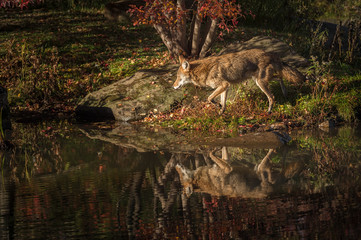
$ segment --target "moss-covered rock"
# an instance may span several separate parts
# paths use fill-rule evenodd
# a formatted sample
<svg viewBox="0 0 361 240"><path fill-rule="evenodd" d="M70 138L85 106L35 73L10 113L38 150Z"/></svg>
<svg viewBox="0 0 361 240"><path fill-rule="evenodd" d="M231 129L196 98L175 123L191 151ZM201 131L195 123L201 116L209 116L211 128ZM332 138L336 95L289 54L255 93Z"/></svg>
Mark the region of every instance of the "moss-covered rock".
<svg viewBox="0 0 361 240"><path fill-rule="evenodd" d="M162 112L169 111L172 106L178 102L182 102L189 90L189 95L194 93L194 87L186 88L177 91L172 88L172 83L174 82L177 69L177 65L170 65L160 69L142 70L131 76L120 80L104 88L89 94L79 103L76 110L77 116L83 119L91 121L95 121L107 119L113 119L121 121L133 121L142 119L151 112Z"/></svg>

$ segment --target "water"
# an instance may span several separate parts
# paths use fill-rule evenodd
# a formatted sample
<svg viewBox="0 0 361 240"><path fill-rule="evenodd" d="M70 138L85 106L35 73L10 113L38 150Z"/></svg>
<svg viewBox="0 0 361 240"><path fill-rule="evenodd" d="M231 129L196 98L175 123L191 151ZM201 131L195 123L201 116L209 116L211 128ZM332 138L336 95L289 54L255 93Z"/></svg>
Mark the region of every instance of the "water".
<svg viewBox="0 0 361 240"><path fill-rule="evenodd" d="M0 239L7 239L358 239L361 235L361 214L360 131L354 127L344 127L329 133L318 131L314 132L306 131L292 134L292 141L285 146L273 149L228 147L199 145L189 139L189 135L160 130L146 131L127 126L99 126L73 125L62 123L44 123L35 125L14 124L13 140L17 147L14 152L0 153L2 168L0 199Z"/></svg>

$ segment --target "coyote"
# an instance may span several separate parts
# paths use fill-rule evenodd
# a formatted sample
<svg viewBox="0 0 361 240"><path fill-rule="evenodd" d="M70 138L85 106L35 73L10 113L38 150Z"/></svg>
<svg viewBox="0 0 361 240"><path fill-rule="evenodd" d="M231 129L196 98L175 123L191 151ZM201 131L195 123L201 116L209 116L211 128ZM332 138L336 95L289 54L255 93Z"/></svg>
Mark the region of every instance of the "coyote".
<svg viewBox="0 0 361 240"><path fill-rule="evenodd" d="M177 75L177 79L172 86L176 89L187 83L192 83L197 86L205 87L207 86L216 90L208 97L208 101L214 103L214 99L221 94L221 108L220 115L224 112L226 108L227 91L230 84L239 83L252 77L255 81L258 87L264 92L267 97L269 102L268 113L271 113L274 102L274 96L268 88L268 83L276 76L278 75L283 94L286 95L286 90L282 78L295 83L302 83L305 79L304 75L295 69L282 62L280 58L275 55L259 49L253 49L217 56L190 62L186 61L182 56L179 57L180 65Z"/></svg>
<svg viewBox="0 0 361 240"><path fill-rule="evenodd" d="M209 153L209 157L213 160L214 164L199 167L194 170L187 169L186 167L179 163L175 167L180 177L180 180L185 194L188 198L193 192L194 188L201 192L209 193L214 196L243 197L248 198L265 198L272 190L272 184L276 182L272 179L270 156L275 150L270 149L259 165L256 166L254 170L246 166L234 168L228 163L228 156L227 147L222 147L222 158L218 157L214 155L216 149ZM267 173L267 179L265 173Z"/></svg>

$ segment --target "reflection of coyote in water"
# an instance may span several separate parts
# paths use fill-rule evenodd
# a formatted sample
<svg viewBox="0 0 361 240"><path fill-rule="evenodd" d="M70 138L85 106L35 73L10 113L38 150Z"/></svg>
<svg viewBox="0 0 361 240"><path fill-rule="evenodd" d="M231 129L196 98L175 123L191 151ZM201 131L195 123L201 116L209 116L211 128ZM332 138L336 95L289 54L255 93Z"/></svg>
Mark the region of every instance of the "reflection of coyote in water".
<svg viewBox="0 0 361 240"><path fill-rule="evenodd" d="M215 164L199 167L194 170L187 169L186 167L179 163L176 165L176 169L180 177L181 183L184 189L185 195L190 196L193 192L193 190L208 193L215 196L243 197L248 198L262 198L267 196L272 190L272 185L274 181L272 177L271 168L270 155L275 151L271 148L266 155L258 165L253 169L246 166L232 167L228 162L228 156L227 147L222 147L222 158L215 156L214 154L216 150L214 150L209 153L210 158L214 161Z"/></svg>

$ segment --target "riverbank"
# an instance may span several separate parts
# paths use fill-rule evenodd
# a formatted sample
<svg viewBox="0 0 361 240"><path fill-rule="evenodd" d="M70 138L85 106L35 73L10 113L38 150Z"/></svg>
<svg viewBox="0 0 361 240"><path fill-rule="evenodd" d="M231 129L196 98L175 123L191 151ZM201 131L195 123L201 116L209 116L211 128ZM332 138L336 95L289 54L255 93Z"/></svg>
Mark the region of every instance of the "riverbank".
<svg viewBox="0 0 361 240"><path fill-rule="evenodd" d="M0 71L1 82L8 90L12 115L19 119L30 121L35 118L74 118L75 107L88 93L93 92L119 80L133 75L138 71L145 68L152 69L173 63L161 41L151 27L135 27L106 21L102 12L81 10L61 11L35 9L23 11L10 10L1 16L0 60L3 67ZM352 122L360 118L361 101L359 96L361 75L357 63L358 59L354 59L354 63L349 64L339 59L329 62L322 61L322 57L327 54L318 41L324 32L309 29L303 26L296 25L282 31L275 31L272 27L266 28L241 26L214 47L215 52L236 41L242 43L256 36L267 36L282 40L307 59L311 59L311 63L306 72L309 80L301 88L289 85L287 89L289 93L288 98L284 98L277 83L271 86L276 98L276 104L272 115L265 115L267 100L261 92L244 86L238 86L225 114L218 117L215 107L206 105L203 98L197 95L189 96L190 101L174 106L171 110L164 112L157 111L147 112L141 122L153 126L171 127L177 129L222 132L243 132L243 129L266 128L276 124L280 125L302 127L316 125L327 120L331 120L337 123Z"/></svg>

